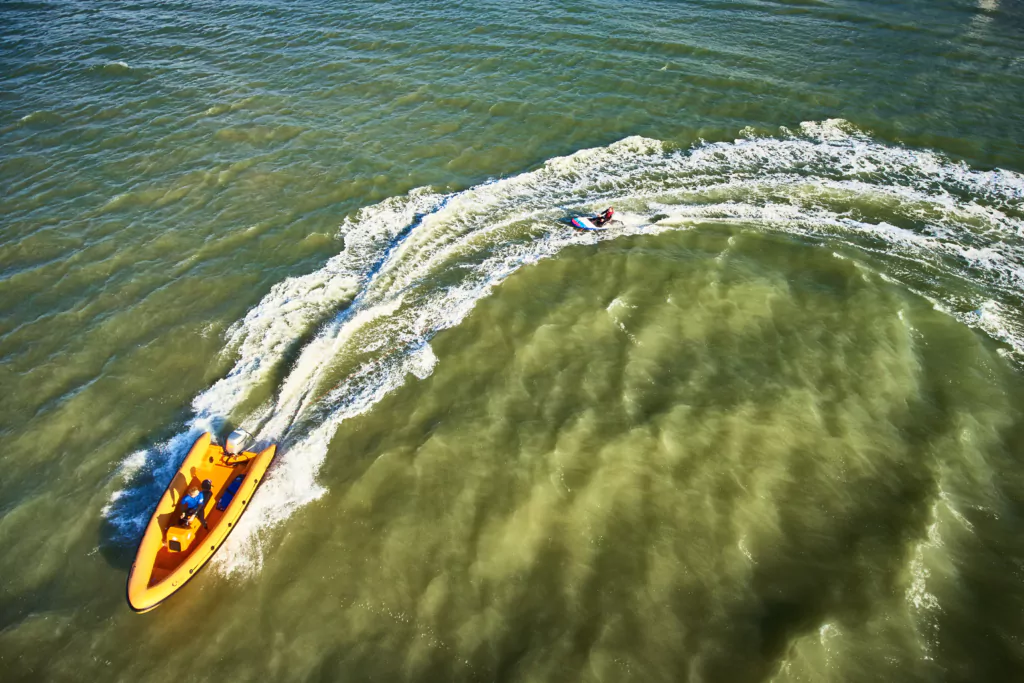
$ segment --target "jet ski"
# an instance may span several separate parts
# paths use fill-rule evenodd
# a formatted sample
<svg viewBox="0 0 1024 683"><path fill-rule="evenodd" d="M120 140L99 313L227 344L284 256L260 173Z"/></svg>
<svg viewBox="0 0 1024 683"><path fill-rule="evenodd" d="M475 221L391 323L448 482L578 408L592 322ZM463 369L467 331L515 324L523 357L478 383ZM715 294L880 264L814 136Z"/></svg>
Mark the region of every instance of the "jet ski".
<svg viewBox="0 0 1024 683"><path fill-rule="evenodd" d="M602 231L608 228L604 227L613 222L614 208L610 207L600 214L577 216L570 216L562 221L578 231L591 232Z"/></svg>
<svg viewBox="0 0 1024 683"><path fill-rule="evenodd" d="M570 223L576 230L583 231L602 231L608 228L600 227L594 224L592 217L584 216L579 217L574 217L570 219Z"/></svg>

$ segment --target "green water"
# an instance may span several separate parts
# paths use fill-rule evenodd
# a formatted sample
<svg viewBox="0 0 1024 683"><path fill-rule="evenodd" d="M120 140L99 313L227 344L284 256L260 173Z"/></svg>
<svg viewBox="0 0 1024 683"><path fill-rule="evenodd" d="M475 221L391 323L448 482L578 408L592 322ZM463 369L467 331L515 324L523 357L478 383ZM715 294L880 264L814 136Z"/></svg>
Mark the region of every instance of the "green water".
<svg viewBox="0 0 1024 683"><path fill-rule="evenodd" d="M119 2L0 2L0 542L0 679L156 681L1010 681L1022 678L1024 369L1024 9L1017 0L860 2ZM244 520L207 569L157 611L138 617L125 605L124 586L143 524L195 435L237 426L282 448ZM559 218L615 205L622 221L602 234L576 235Z"/></svg>

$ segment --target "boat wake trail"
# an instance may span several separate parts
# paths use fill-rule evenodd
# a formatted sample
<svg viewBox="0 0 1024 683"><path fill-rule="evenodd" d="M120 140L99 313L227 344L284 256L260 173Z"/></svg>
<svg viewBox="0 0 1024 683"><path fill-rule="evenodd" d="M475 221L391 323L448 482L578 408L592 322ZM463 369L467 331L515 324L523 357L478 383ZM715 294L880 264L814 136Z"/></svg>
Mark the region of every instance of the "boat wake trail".
<svg viewBox="0 0 1024 683"><path fill-rule="evenodd" d="M537 170L446 195L423 188L364 209L340 226L345 248L316 272L283 281L229 331L225 351L238 359L230 373L193 401L194 416L185 430L164 443L128 456L121 469L125 487L114 494L104 513L126 545L137 539L162 488L199 433L233 422L249 428L261 442L280 441L280 454L248 511L214 561L222 573L255 571L261 566L266 531L326 492L316 479L339 423L367 411L410 378L426 378L437 362L429 342L440 331L458 325L485 296L519 268L553 256L568 246L724 222L797 235L863 262L886 277L932 301L935 306L1002 343L1002 353L1018 363L1024 361L1024 321L1017 305L1024 280L1024 177L1008 171L977 171L933 153L879 143L842 120L829 120L770 137L749 137L676 151L660 141L636 137L549 161ZM576 234L556 221L570 211L600 209L614 203L623 225L601 233ZM257 388L273 382L274 400L245 415L243 406Z"/></svg>

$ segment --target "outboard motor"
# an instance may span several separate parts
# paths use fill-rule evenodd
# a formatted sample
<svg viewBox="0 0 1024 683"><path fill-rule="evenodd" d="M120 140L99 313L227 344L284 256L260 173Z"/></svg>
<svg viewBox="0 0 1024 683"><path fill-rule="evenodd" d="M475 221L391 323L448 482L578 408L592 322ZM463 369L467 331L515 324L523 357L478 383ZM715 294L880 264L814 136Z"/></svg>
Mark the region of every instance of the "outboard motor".
<svg viewBox="0 0 1024 683"><path fill-rule="evenodd" d="M230 455L239 455L253 443L254 439L252 435L246 431L241 429L235 429L228 437L225 446L225 451Z"/></svg>

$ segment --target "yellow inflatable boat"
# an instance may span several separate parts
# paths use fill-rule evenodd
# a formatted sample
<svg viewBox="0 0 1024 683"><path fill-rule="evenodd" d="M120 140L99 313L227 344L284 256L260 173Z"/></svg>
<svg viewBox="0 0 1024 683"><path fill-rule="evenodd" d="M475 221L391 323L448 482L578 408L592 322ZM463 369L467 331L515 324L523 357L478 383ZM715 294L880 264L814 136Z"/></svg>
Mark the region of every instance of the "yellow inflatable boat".
<svg viewBox="0 0 1024 683"><path fill-rule="evenodd" d="M217 445L208 432L198 438L164 493L146 528L129 575L127 586L127 599L132 609L140 613L151 610L178 590L199 571L222 544L251 500L276 452L275 444L258 453L243 450L252 437L240 430L231 434L224 447ZM207 526L203 526L198 515L185 521L182 499L192 487L200 489L204 480L209 480L211 493L202 505Z"/></svg>

